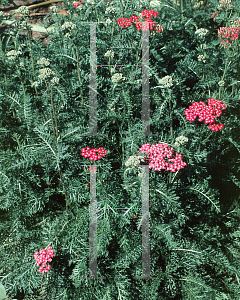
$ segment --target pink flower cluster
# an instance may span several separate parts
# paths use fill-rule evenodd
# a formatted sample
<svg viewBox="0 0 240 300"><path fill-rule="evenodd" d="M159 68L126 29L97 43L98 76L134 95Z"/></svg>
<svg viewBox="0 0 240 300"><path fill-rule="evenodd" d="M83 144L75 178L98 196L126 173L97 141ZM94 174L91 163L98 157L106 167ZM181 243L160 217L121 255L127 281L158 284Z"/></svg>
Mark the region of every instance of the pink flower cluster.
<svg viewBox="0 0 240 300"><path fill-rule="evenodd" d="M82 7L82 4L79 2L77 2L73 4L75 9L76 8L77 8L80 3ZM82 2L83 2L83 0L79 0Z"/></svg>
<svg viewBox="0 0 240 300"><path fill-rule="evenodd" d="M185 110L186 119L190 121L194 121L198 115L199 117L198 121L202 122L204 119L206 124L209 124L209 128L213 131L217 131L222 129L223 128L223 124L220 125L219 123L215 121L215 117L220 117L222 113L221 109L226 109L225 104L220 100L215 99L211 98L212 99L208 99L208 105L207 105L203 102L194 102L189 108Z"/></svg>
<svg viewBox="0 0 240 300"><path fill-rule="evenodd" d="M227 37L233 40L234 40L238 39L239 29L238 27L234 28L226 27L220 27L218 30L218 37L221 38L225 39ZM219 43L225 47L227 47L231 46L231 44L228 39L226 40L219 41L221 42Z"/></svg>
<svg viewBox="0 0 240 300"><path fill-rule="evenodd" d="M137 21L141 18L138 16L133 15L129 18L131 19L123 18L119 18L117 22L120 26L124 28L124 25L126 29L128 27L132 24L130 23L134 23L137 29L140 31L141 27L143 31L144 31L148 29L152 30L156 27L157 31L161 32L161 31L163 28L163 26L158 25L156 26L155 24L151 19L152 14L156 19L158 13L157 11L149 10L146 9L142 11L142 17L146 17L143 24L143 22L139 22Z"/></svg>
<svg viewBox="0 0 240 300"><path fill-rule="evenodd" d="M85 151L85 148L82 148L82 153L81 155L85 157L85 158L90 157L89 159L90 161L94 160L95 161L99 159L100 159L106 155L107 151L102 147L97 148L99 149L92 149L88 147L87 147ZM97 170L96 169L94 165L93 172ZM88 169L91 171L91 165Z"/></svg>
<svg viewBox="0 0 240 300"><path fill-rule="evenodd" d="M182 162L182 155L177 153L176 153L174 158L174 151L173 147L169 147L167 144L163 143L156 144L151 146L151 145L152 144L148 143L147 144L143 144L139 150L141 152L145 152L149 153L145 159L149 160L149 169L153 169L152 168L156 171L161 171L159 170L164 169L168 171L174 172L183 168L187 165L186 162ZM167 157L168 161L165 160Z"/></svg>
<svg viewBox="0 0 240 300"><path fill-rule="evenodd" d="M82 150L82 154L81 155L85 157L85 158L90 157L89 159L90 161L94 160L95 161L99 159L100 159L105 156L107 152L103 147L99 147L98 149L92 149L88 147L87 147L85 151L85 148L80 149Z"/></svg>
<svg viewBox="0 0 240 300"><path fill-rule="evenodd" d="M233 40L238 38L239 29L238 27L234 28L226 27L220 27L218 30L218 36L219 38L223 38L230 37L230 39L234 39Z"/></svg>
<svg viewBox="0 0 240 300"><path fill-rule="evenodd" d="M40 273L44 274L44 272L48 272L50 270L50 266L49 264L46 266L47 261L51 262L53 257L55 256L53 252L55 251L53 250L50 245L48 248L47 246L47 250L43 249L38 252L37 250L34 254L35 261L36 259L37 261L36 265L39 266L41 264L43 265L39 268L38 272L42 272ZM46 267L45 269L43 268Z"/></svg>
<svg viewBox="0 0 240 300"><path fill-rule="evenodd" d="M231 3L231 0L220 0L219 3L220 3L218 7L220 10L222 7L226 7L229 8L233 7L233 5L229 3Z"/></svg>

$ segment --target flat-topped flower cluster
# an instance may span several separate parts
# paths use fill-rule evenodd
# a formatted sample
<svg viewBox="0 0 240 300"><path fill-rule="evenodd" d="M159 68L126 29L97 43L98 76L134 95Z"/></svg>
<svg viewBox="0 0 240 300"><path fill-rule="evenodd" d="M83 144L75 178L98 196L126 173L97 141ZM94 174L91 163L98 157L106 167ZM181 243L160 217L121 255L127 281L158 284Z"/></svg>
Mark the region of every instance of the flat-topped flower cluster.
<svg viewBox="0 0 240 300"><path fill-rule="evenodd" d="M51 262L53 257L55 256L54 251L51 246L47 247L47 250L43 249L38 252L37 250L34 254L35 261L36 259L37 261L36 265L39 266L41 264L42 264L39 269L38 272L44 274L44 272L48 272L50 270L50 266L49 264L46 266L47 261Z"/></svg>
<svg viewBox="0 0 240 300"><path fill-rule="evenodd" d="M186 109L184 113L185 113L187 120L191 121L195 120L198 115L199 117L198 121L200 122L204 120L206 124L209 124L209 128L213 131L217 131L222 129L224 125L222 124L220 125L215 119L216 117L220 117L222 113L221 109L225 110L226 108L224 103L220 100L219 100L212 98L208 99L208 105L201 101L199 102L194 102L190 107Z"/></svg>
<svg viewBox="0 0 240 300"><path fill-rule="evenodd" d="M168 171L174 172L183 168L187 165L186 162L182 162L182 155L177 153L174 154L174 150L173 147L169 147L168 144L164 143L156 143L156 144L151 146L151 145L152 144L148 143L147 144L143 144L139 150L140 152L147 153L147 156L144 158L149 161L149 169L154 169L154 171L159 171L162 169L164 169Z"/></svg>
<svg viewBox="0 0 240 300"><path fill-rule="evenodd" d="M156 11L144 9L141 14L142 14L142 17L146 17L146 20L145 18L144 22L139 21L140 17L140 16L131 15L130 19L124 18L119 18L117 22L121 27L125 28L129 27L133 22L138 30L142 29L144 31L149 30L147 29L153 30L155 27L160 33L162 29L163 31L163 26L158 25L156 26L152 19L151 21L151 16L157 17L158 12Z"/></svg>

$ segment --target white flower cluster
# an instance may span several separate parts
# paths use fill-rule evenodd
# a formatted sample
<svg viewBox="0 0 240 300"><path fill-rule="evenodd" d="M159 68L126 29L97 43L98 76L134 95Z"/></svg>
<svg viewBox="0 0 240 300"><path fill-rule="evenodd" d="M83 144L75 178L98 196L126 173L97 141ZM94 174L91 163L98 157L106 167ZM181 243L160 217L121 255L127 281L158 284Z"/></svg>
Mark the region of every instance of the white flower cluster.
<svg viewBox="0 0 240 300"><path fill-rule="evenodd" d="M75 24L71 22L66 22L61 26L63 30L66 29L70 29L71 30L76 29L76 24Z"/></svg>
<svg viewBox="0 0 240 300"><path fill-rule="evenodd" d="M111 78L112 82L115 83L116 83L122 80L126 80L126 78L122 76L124 75L121 73L115 73Z"/></svg>
<svg viewBox="0 0 240 300"><path fill-rule="evenodd" d="M143 162L144 160L144 156L140 156L134 155L132 157L131 155L125 163L126 168L127 167L132 166L130 167L134 167L140 164L140 162Z"/></svg>
<svg viewBox="0 0 240 300"><path fill-rule="evenodd" d="M202 39L209 31L209 30L202 28L199 29L194 33L200 36Z"/></svg>
<svg viewBox="0 0 240 300"><path fill-rule="evenodd" d="M54 77L50 80L51 84L52 85L60 83L59 82L59 78L55 77Z"/></svg>
<svg viewBox="0 0 240 300"><path fill-rule="evenodd" d="M4 12L2 11L0 11L0 16L4 16Z"/></svg>
<svg viewBox="0 0 240 300"><path fill-rule="evenodd" d="M41 79L45 79L49 77L51 76L49 75L55 75L55 73L49 68L42 68L44 69L39 69L40 75L37 76Z"/></svg>
<svg viewBox="0 0 240 300"><path fill-rule="evenodd" d="M108 18L106 21L106 24L108 24L112 23L112 20Z"/></svg>
<svg viewBox="0 0 240 300"><path fill-rule="evenodd" d="M115 12L115 8L116 7L110 6L106 8L105 14L111 13Z"/></svg>
<svg viewBox="0 0 240 300"><path fill-rule="evenodd" d="M104 55L104 56L113 58L114 56L114 52L112 50L108 50Z"/></svg>
<svg viewBox="0 0 240 300"><path fill-rule="evenodd" d="M159 7L161 3L161 2L157 0L154 0L150 2L150 7L153 7L151 8L155 7Z"/></svg>
<svg viewBox="0 0 240 300"><path fill-rule="evenodd" d="M184 136L180 136L176 138L175 142L175 146L179 146L178 147L183 144L187 142L188 142L188 138Z"/></svg>
<svg viewBox="0 0 240 300"><path fill-rule="evenodd" d="M44 58L40 58L37 62L37 64L41 65L42 66L48 66L50 64L49 60L43 57Z"/></svg>
<svg viewBox="0 0 240 300"><path fill-rule="evenodd" d="M38 81L34 81L36 82L33 82L31 86L34 87L38 87L39 86L39 82Z"/></svg>
<svg viewBox="0 0 240 300"><path fill-rule="evenodd" d="M23 52L19 51L12 50L6 53L8 54L6 54L8 57L7 56L8 60L15 60L18 56L19 54L23 54L21 53Z"/></svg>
<svg viewBox="0 0 240 300"><path fill-rule="evenodd" d="M19 65L20 68L24 68L24 62L20 62Z"/></svg>
<svg viewBox="0 0 240 300"><path fill-rule="evenodd" d="M59 10L60 9L56 6L51 6L50 9L53 13L57 13Z"/></svg>
<svg viewBox="0 0 240 300"><path fill-rule="evenodd" d="M28 17L29 13L29 10L27 6L22 6L18 8L14 13L15 14L20 13L18 14L27 15Z"/></svg>
<svg viewBox="0 0 240 300"><path fill-rule="evenodd" d="M25 20L21 22L21 27L23 28L27 28L28 24L29 23Z"/></svg>
<svg viewBox="0 0 240 300"><path fill-rule="evenodd" d="M206 49L207 47L207 45L206 44L202 44L199 46L203 49Z"/></svg>
<svg viewBox="0 0 240 300"><path fill-rule="evenodd" d="M205 57L204 55L199 55L198 57L198 61L201 61L205 63L206 62Z"/></svg>
<svg viewBox="0 0 240 300"><path fill-rule="evenodd" d="M218 85L221 86L219 87L224 86L225 82L222 80L218 82Z"/></svg>
<svg viewBox="0 0 240 300"><path fill-rule="evenodd" d="M172 86L173 86L173 80L171 76L168 75L160 79L158 83L162 86L168 88Z"/></svg>
<svg viewBox="0 0 240 300"><path fill-rule="evenodd" d="M87 0L87 3L91 4L95 4L94 0Z"/></svg>

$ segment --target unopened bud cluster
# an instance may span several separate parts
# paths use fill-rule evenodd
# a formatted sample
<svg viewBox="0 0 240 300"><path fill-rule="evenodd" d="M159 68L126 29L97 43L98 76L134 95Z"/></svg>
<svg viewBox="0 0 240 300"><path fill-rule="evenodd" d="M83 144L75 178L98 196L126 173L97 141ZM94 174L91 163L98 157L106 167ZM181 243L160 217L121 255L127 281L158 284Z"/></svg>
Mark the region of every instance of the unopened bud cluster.
<svg viewBox="0 0 240 300"><path fill-rule="evenodd" d="M25 16L28 16L29 14L29 10L27 6L23 6L19 7L16 11L15 9L14 14L21 14Z"/></svg>
<svg viewBox="0 0 240 300"><path fill-rule="evenodd" d="M19 55L23 53L20 51L10 50L12 51L7 52L6 55L8 60L15 60L18 56Z"/></svg>
<svg viewBox="0 0 240 300"><path fill-rule="evenodd" d="M39 71L40 75L37 76L41 79L45 79L49 77L51 77L49 76L56 74L49 68L42 68L44 69L39 69Z"/></svg>
<svg viewBox="0 0 240 300"><path fill-rule="evenodd" d="M133 155L132 157L131 155L125 163L125 166L130 167L134 167L140 164L140 162L143 162L144 160L144 156Z"/></svg>
<svg viewBox="0 0 240 300"><path fill-rule="evenodd" d="M54 13L57 13L59 10L60 9L56 6L52 6L51 8L50 6L50 10Z"/></svg>
<svg viewBox="0 0 240 300"><path fill-rule="evenodd" d="M220 87L224 86L225 82L222 80L218 82L218 84Z"/></svg>
<svg viewBox="0 0 240 300"><path fill-rule="evenodd" d="M109 57L113 58L114 56L114 52L112 50L108 50L104 55L105 57Z"/></svg>
<svg viewBox="0 0 240 300"><path fill-rule="evenodd" d="M47 250L43 249L38 252L37 250L34 254L35 261L36 259L37 261L36 265L39 266L41 264L42 264L39 269L38 272L44 274L44 272L48 272L50 270L50 266L49 263L46 267L46 265L48 261L51 262L53 257L55 256L54 253L54 251L51 246L47 247Z"/></svg>
<svg viewBox="0 0 240 300"><path fill-rule="evenodd" d="M70 29L71 30L76 29L76 24L75 24L71 22L66 22L61 26L63 30L66 29Z"/></svg>
<svg viewBox="0 0 240 300"><path fill-rule="evenodd" d="M110 6L106 8L105 14L112 13L116 12L115 11L115 7L111 6Z"/></svg>
<svg viewBox="0 0 240 300"><path fill-rule="evenodd" d="M202 38L206 36L208 33L210 31L204 28L201 28L199 29L194 33L200 36Z"/></svg>
<svg viewBox="0 0 240 300"><path fill-rule="evenodd" d="M184 136L180 136L176 138L175 142L175 146L179 146L178 147L182 145L187 142L188 142L188 138Z"/></svg>
<svg viewBox="0 0 240 300"><path fill-rule="evenodd" d="M204 64L206 61L205 56L203 55L199 55L198 57L198 61L202 61Z"/></svg>
<svg viewBox="0 0 240 300"><path fill-rule="evenodd" d="M39 65L44 66L48 66L50 64L49 60L43 57L41 58L37 61L38 66Z"/></svg>
<svg viewBox="0 0 240 300"><path fill-rule="evenodd" d="M122 73L115 73L111 78L112 82L115 83L116 83L122 80L126 80L126 78L125 76L124 78Z"/></svg>
<svg viewBox="0 0 240 300"><path fill-rule="evenodd" d="M164 87L167 88L171 88L169 87L173 86L173 80L171 76L168 75L164 77L159 80L158 83L159 85Z"/></svg>

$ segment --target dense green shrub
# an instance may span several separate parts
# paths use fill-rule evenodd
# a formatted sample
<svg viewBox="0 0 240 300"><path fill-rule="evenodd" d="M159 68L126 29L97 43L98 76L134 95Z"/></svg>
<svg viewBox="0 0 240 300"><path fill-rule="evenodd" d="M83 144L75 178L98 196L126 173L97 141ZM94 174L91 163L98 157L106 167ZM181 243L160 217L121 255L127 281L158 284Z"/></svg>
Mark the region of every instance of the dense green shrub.
<svg viewBox="0 0 240 300"><path fill-rule="evenodd" d="M10 299L157 299L240 299L239 235L240 225L239 189L240 185L239 168L240 139L238 133L240 105L239 92L239 38L229 40L231 47L221 45L217 30L221 27L239 28L239 1L226 4L215 0L199 2L145 1L82 1L76 8L70 1L63 1L68 15L57 14L59 8L55 8L43 21L44 27L54 29L49 32L50 42L46 45L39 39L32 39L30 26L26 27L28 8L20 7L23 18L0 36L0 120L1 124L0 165L0 258L0 279ZM177 172L149 169L150 232L151 276L158 279L134 280L134 276L141 276L142 245L141 218L143 167L137 163L136 155L144 155L139 149L146 144L166 143L181 155L186 165ZM161 31L149 30L149 62L150 136L141 135L142 85L142 32L133 23L125 29L118 24L119 19L140 15L144 9L152 9L159 14L151 20L164 27ZM90 173L87 167L94 163L81 155L82 148L106 148L107 154L96 162L97 224L97 250L98 276L105 280L88 280L89 256L89 225ZM224 128L215 132L203 121L188 121L184 113L193 103L202 101L207 105L210 98L221 100L226 106L218 120ZM89 135L90 71L90 26L88 22L96 22L97 73L97 136ZM33 253L50 246L55 250L49 273L39 273ZM26 38L20 38L19 32L25 28ZM1 21L12 18L0 15ZM142 165L151 163L146 159Z"/></svg>

